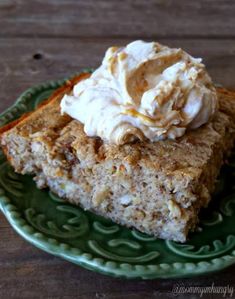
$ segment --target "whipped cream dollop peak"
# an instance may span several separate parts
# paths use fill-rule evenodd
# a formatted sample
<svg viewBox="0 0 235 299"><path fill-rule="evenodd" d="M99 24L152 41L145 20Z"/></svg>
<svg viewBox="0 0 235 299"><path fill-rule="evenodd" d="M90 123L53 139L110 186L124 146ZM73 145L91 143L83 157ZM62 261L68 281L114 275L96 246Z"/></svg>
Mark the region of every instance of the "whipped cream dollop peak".
<svg viewBox="0 0 235 299"><path fill-rule="evenodd" d="M216 111L218 104L216 91L211 79L200 59L194 58L181 49L170 48L155 42L146 42L138 40L131 43L124 47L112 47L107 50L101 65L91 76L75 85L71 94L64 96L61 102L61 112L69 115L84 124L84 131L89 136L98 136L106 142L117 144L123 144L138 138L142 140L146 138L153 142L167 138L174 139L183 135L187 129L195 129L208 122Z"/></svg>

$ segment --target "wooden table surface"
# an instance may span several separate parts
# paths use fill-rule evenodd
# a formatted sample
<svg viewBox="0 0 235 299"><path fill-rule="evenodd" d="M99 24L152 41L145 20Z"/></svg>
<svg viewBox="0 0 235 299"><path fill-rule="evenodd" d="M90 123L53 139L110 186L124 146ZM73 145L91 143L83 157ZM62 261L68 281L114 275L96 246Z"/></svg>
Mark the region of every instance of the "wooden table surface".
<svg viewBox="0 0 235 299"><path fill-rule="evenodd" d="M85 67L97 67L100 62L106 48L111 45L125 44L135 39L156 40L171 46L182 47L193 55L203 58L214 81L235 89L235 1L209 0L194 1L184 0L177 1L169 0L132 0L119 1L103 0L99 1L91 0L31 0L0 0L0 112L12 104L21 92L33 85L51 79L63 78L76 72ZM213 284L217 286L235 286L235 266L229 268L222 272L207 276L190 279L171 279L146 281L117 279L97 274L43 252L30 245L16 234L1 214L0 217L0 298L133 298L173 298L172 289L173 285L180 284L186 286L209 286ZM215 299L223 296L214 294Z"/></svg>

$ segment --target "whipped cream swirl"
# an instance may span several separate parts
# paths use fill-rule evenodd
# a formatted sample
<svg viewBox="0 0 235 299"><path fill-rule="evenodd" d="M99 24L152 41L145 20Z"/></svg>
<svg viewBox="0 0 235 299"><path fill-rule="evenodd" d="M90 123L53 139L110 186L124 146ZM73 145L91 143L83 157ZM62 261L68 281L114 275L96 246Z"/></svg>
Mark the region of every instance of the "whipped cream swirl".
<svg viewBox="0 0 235 299"><path fill-rule="evenodd" d="M106 142L117 144L124 144L137 138L142 140L146 138L153 142L167 138L174 139L183 135L187 129L195 129L208 122L216 111L218 104L216 90L200 59L194 58L181 49L170 48L155 42L134 41L125 47L112 47L107 50L101 66L88 78L75 85L71 95L65 95L61 102L61 112L69 115L84 124L85 133L89 136L98 136Z"/></svg>

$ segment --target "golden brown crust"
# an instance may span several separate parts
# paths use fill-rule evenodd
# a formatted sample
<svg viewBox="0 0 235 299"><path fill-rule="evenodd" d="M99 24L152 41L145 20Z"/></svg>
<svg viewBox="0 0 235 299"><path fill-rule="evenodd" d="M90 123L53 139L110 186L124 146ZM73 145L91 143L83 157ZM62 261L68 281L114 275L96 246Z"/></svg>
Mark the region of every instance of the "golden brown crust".
<svg viewBox="0 0 235 299"><path fill-rule="evenodd" d="M206 125L196 130L189 132L182 137L175 141L171 140L167 140L154 144L150 142L138 142L134 144L127 144L123 146L110 145L106 145L98 139L86 136L83 129L83 125L77 121L71 119L68 115L60 116L60 100L63 95L70 92L76 83L90 76L90 73L84 73L66 82L66 84L58 89L34 111L26 114L0 129L0 140L4 133L8 134L15 129L17 130L16 134L20 134L26 137L34 132L45 131L44 138L47 142L50 138L52 144L57 137L54 134L55 131L60 132L61 137L57 141L60 147L66 147L72 138L73 142L69 145L76 153L80 160L87 161L94 163L99 163L104 159L121 159L125 162L135 165L140 162L147 166L148 168L160 171L163 169L169 173L174 173L175 169L184 168L184 166L197 168L199 163L194 163L195 158L200 159L197 154L199 148L208 148L207 144L209 139L215 132ZM230 116L234 115L235 109L235 91L228 90L223 88L217 88L220 101L220 111ZM216 116L217 120L212 126L221 127L220 123L225 125L223 116L219 112ZM3 143L2 144L3 150L9 161L12 159ZM191 162L184 159L186 155ZM64 130L68 130L68 134L64 134ZM69 136L67 141L65 136ZM172 155L170 160L167 158ZM200 156L204 156L201 152Z"/></svg>
<svg viewBox="0 0 235 299"><path fill-rule="evenodd" d="M165 172L174 173L175 169L181 169L191 167L197 168L200 163L194 163L195 157L199 161L203 154L197 155L198 151L203 148L207 149L210 136L217 134L207 124L196 130L189 132L175 141L171 140L167 140L155 143L147 142L139 142L132 144L128 144L121 146L103 144L99 139L86 136L83 129L83 125L77 121L71 119L68 115L60 116L60 100L63 95L70 92L76 83L90 76L90 73L84 73L66 82L65 85L59 88L45 101L34 111L26 114L20 118L8 124L0 129L0 141L5 133L9 133L16 129L15 132L27 138L34 132L44 131L44 141L48 142L50 138L53 145L55 139L58 138L57 142L60 148L66 147L68 144L76 154L81 161L89 161L89 163L99 163L105 159L120 159L129 164L136 165L143 162L148 168L157 171L164 169ZM229 90L222 88L217 88L218 95L220 100L220 111L227 115L234 116L235 108L235 91ZM221 113L217 113L216 117L218 121L212 122L213 126L218 127L223 127L226 121ZM10 162L11 158L5 145L2 143L2 149ZM55 135L55 130L61 137ZM171 156L170 161L167 157ZM67 134L64 133L67 129Z"/></svg>
<svg viewBox="0 0 235 299"><path fill-rule="evenodd" d="M217 92L218 92L227 96L229 96L233 98L234 100L235 98L235 90L229 89L222 87L218 87L216 88Z"/></svg>
<svg viewBox="0 0 235 299"><path fill-rule="evenodd" d="M43 109L46 105L51 104L57 100L57 98L66 93L69 93L72 89L74 85L80 81L89 77L91 73L83 73L75 77L70 80L67 80L65 84L59 88L55 90L51 96L40 104L35 111L25 113L19 118L9 123L2 127L0 127L0 138L3 133L8 131L16 126L21 123L27 122L28 118L36 111Z"/></svg>

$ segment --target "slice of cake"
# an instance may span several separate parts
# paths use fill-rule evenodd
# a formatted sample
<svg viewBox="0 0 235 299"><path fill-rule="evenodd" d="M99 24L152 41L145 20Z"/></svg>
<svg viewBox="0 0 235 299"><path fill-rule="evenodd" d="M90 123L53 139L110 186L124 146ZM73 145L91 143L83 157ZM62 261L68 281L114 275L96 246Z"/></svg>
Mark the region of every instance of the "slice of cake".
<svg viewBox="0 0 235 299"><path fill-rule="evenodd" d="M68 82L54 93L44 104L33 112L0 129L1 146L9 161L16 171L23 174L32 174L39 188L49 187L52 191L71 202L126 226L136 228L142 232L166 239L185 242L189 231L195 230L200 209L207 206L215 186L215 182L224 160L231 152L235 138L235 93L221 88L215 88L200 59L195 59L181 49L171 49L156 43L148 43L136 41L124 47L111 47L106 53L101 66L91 74L83 74Z"/></svg>
<svg viewBox="0 0 235 299"><path fill-rule="evenodd" d="M6 126L1 129L1 145L9 161L16 171L23 174L29 173L33 174L39 188L48 186L52 191L65 198L70 202L101 215L121 224L161 238L184 242L190 230L194 230L198 220L198 214L201 207L206 207L210 199L224 156L229 155L235 138L235 93L221 89L217 89L220 107L213 120L198 129L189 131L177 140L164 140L156 142L144 141L136 141L130 144L118 145L105 144L100 138L88 137L84 132L82 124L66 115L62 116L60 112L60 101L64 94L70 92L74 84L90 75L83 74L55 92L45 104L32 113Z"/></svg>

